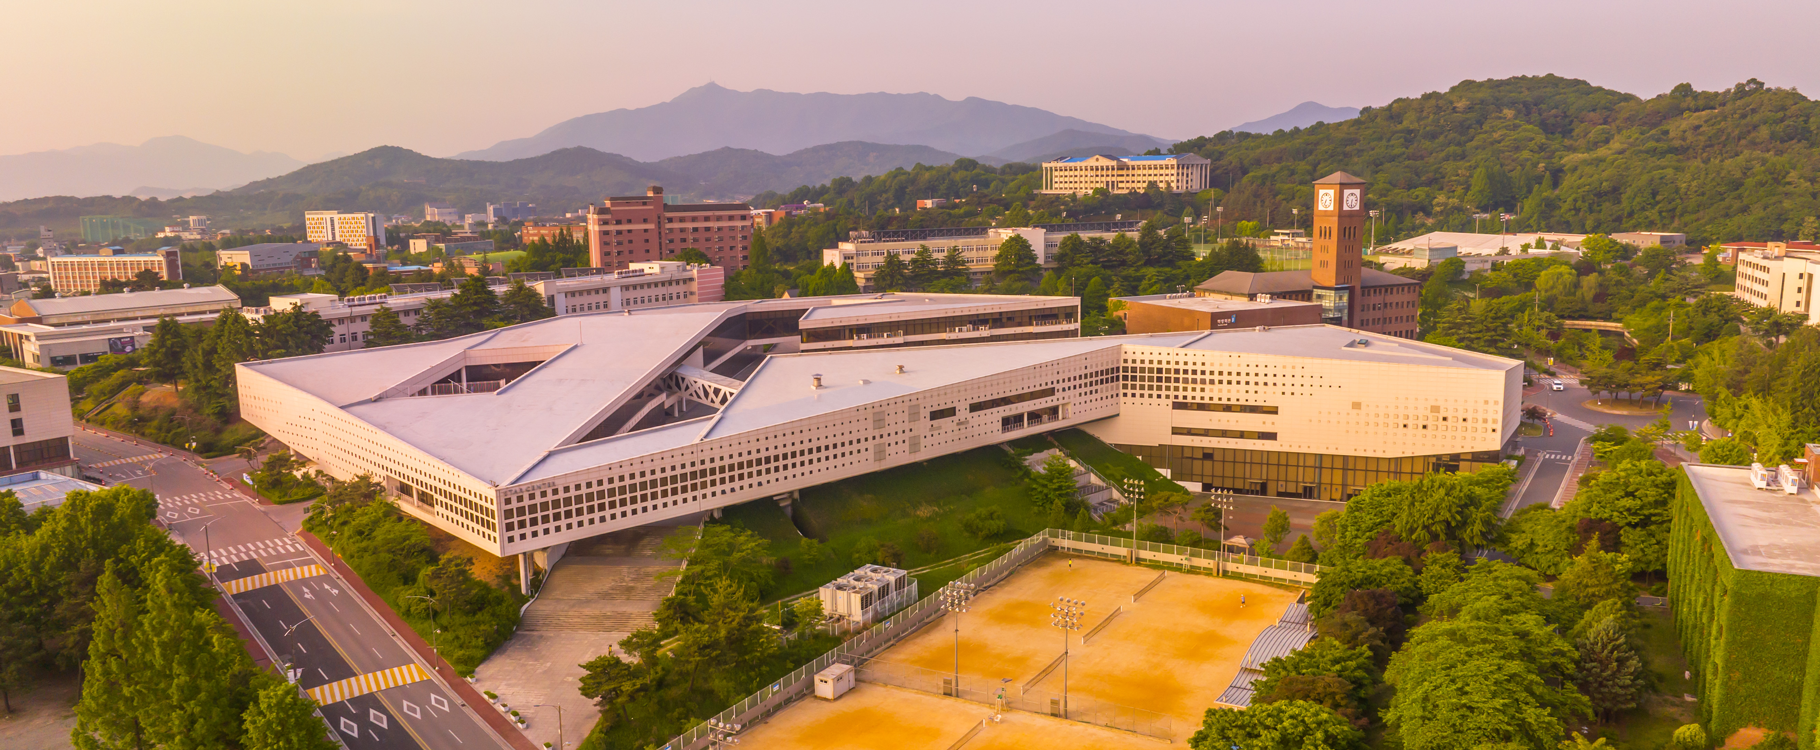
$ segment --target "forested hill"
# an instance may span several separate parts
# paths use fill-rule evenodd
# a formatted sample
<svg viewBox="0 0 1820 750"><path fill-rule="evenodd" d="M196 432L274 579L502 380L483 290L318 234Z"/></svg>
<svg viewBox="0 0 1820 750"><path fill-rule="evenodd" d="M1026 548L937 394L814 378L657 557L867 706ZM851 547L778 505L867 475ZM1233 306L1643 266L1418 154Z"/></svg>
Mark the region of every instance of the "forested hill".
<svg viewBox="0 0 1820 750"><path fill-rule="evenodd" d="M1355 120L1269 134L1225 132L1176 144L1174 153L1192 152L1212 160L1213 192L1188 201L1082 201L1033 194L1039 177L1022 164L996 170L970 160L758 196L756 204L813 200L866 212L914 209L918 197L978 197L1007 209L1012 201L1025 201L1029 210L1077 216L1125 208L1206 211L1210 199L1223 207L1226 223L1253 219L1268 226L1289 227L1292 207L1311 204L1311 181L1339 169L1369 180L1368 205L1384 210L1380 239L1442 229L1471 230L1473 213L1515 213L1511 231L1684 231L1692 241L1793 239L1817 227L1807 218L1820 215L1820 105L1792 90L1768 88L1754 79L1725 91L1699 92L1684 84L1649 100L1565 78L1546 76L1479 81L1361 111Z"/></svg>
<svg viewBox="0 0 1820 750"><path fill-rule="evenodd" d="M1512 230L1593 231L1684 231L1697 241L1794 238L1806 218L1820 213L1820 106L1793 90L1769 88L1754 79L1724 91L1700 92L1685 84L1650 100L1557 76L1464 82L1450 89L1363 110L1355 120L1269 135L1226 132L1177 144L1174 151L1196 153L1212 160L1215 187L1235 186L1225 199L1227 219L1283 213L1289 205L1308 205L1311 180L1340 169L1370 181L1368 202L1405 222L1433 217L1457 227L1470 225L1473 211L1517 213Z"/></svg>

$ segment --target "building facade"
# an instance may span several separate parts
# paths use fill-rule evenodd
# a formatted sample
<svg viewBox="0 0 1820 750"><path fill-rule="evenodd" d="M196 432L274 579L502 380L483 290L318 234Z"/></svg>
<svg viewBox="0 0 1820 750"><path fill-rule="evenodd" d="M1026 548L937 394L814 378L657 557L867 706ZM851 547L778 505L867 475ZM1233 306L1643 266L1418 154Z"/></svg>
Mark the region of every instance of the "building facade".
<svg viewBox="0 0 1820 750"><path fill-rule="evenodd" d="M1040 265L1052 268L1055 264L1054 257L1062 239L1072 234L1080 234L1084 239L1097 237L1109 241L1119 233L1136 234L1142 222L1133 220L1039 225L1028 227L958 227L894 230L862 230L850 232L850 240L823 250L823 265L850 266L862 290L871 290L873 276L888 255L897 255L906 263L923 246L928 246L938 262L944 259L949 249L957 250L966 264L970 283L976 283L992 271L999 246L1011 236L1020 236L1030 243Z"/></svg>
<svg viewBox="0 0 1820 750"><path fill-rule="evenodd" d="M1069 158L1042 163L1042 184L1040 192L1052 194L1088 194L1102 188L1112 193L1142 192L1153 187L1170 192L1196 192L1208 188L1211 162L1195 154L1141 156L1115 156L1099 155Z"/></svg>
<svg viewBox="0 0 1820 750"><path fill-rule="evenodd" d="M0 317L0 339L15 358L38 367L67 369L98 361L102 356L130 354L146 345L159 318L169 317L185 324L205 324L213 321L222 310L240 308L240 300L232 291L219 286L14 301Z"/></svg>
<svg viewBox="0 0 1820 750"><path fill-rule="evenodd" d="M1268 298L1239 300L1196 296L1192 294L1167 294L1117 298L1125 307L1113 314L1125 322L1126 332L1131 334L1158 333L1317 324L1321 322L1321 307L1310 302Z"/></svg>
<svg viewBox="0 0 1820 750"><path fill-rule="evenodd" d="M565 233L577 242L587 242L588 228L586 224L571 223L540 224L526 223L520 230L519 234L521 243L526 244L540 240L553 243L557 241Z"/></svg>
<svg viewBox="0 0 1820 750"><path fill-rule="evenodd" d="M804 488L1046 431L1077 426L1148 461L1180 482L1260 494L1340 500L1375 481L1491 462L1516 428L1521 386L1521 362L1327 326L777 354L764 346L761 303L723 303L549 320L443 341L238 365L243 416L339 479L367 473L386 486L405 512L499 555L519 555L613 531L746 502L784 497ZM930 303L923 315L945 316L951 309ZM488 440L474 441L473 425L487 425Z"/></svg>
<svg viewBox="0 0 1820 750"><path fill-rule="evenodd" d="M257 275L302 271L315 266L320 245L306 242L294 243L263 243L216 251L217 262L223 266L234 265L246 274Z"/></svg>
<svg viewBox="0 0 1820 750"><path fill-rule="evenodd" d="M526 202L504 202L502 203L488 203L486 215L488 222L492 223L530 220L537 216L537 205Z"/></svg>
<svg viewBox="0 0 1820 750"><path fill-rule="evenodd" d="M0 476L30 471L52 473L73 477L79 475L71 444L74 428L67 382L65 376L9 367L0 367L0 397L4 403L5 430L0 437Z"/></svg>
<svg viewBox="0 0 1820 750"><path fill-rule="evenodd" d="M92 293L99 290L103 281L111 280L130 281L141 271L152 271L163 281L179 281L183 278L179 249L168 246L152 253L117 254L110 248L104 248L100 254L62 255L47 260L52 289L61 294Z"/></svg>
<svg viewBox="0 0 1820 750"><path fill-rule="evenodd" d="M1789 243L1769 242L1758 248L1738 248L1735 255L1736 281L1733 295L1748 304L1802 316L1811 324L1820 320L1820 313L1815 313L1815 274L1820 271L1820 249L1811 250L1791 248Z"/></svg>
<svg viewBox="0 0 1820 750"><path fill-rule="evenodd" d="M626 269L630 264L663 260L674 256L684 249L695 248L707 255L713 265L730 271L743 269L748 265L752 230L750 207L742 203L708 204L666 204L661 186L652 186L644 196L609 197L600 206L590 206L587 213L587 231L592 266L607 269Z"/></svg>
<svg viewBox="0 0 1820 750"><path fill-rule="evenodd" d="M80 216L82 242L93 244L101 244L124 240L134 240L155 236L164 227L164 221L160 219L104 215Z"/></svg>
<svg viewBox="0 0 1820 750"><path fill-rule="evenodd" d="M350 248L365 251L382 251L387 243L385 225L382 217L372 213L347 213L335 211L306 211L305 216L306 238L308 242L319 244L340 243Z"/></svg>
<svg viewBox="0 0 1820 750"><path fill-rule="evenodd" d="M463 213L457 208L450 204L441 202L431 202L424 205L424 222L440 222L448 224L461 224L463 220Z"/></svg>

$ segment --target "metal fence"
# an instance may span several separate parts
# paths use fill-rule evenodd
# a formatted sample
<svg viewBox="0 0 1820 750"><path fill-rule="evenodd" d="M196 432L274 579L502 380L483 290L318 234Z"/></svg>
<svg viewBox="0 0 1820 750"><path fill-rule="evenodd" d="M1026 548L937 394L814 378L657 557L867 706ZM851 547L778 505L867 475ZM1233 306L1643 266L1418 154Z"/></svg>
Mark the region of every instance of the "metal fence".
<svg viewBox="0 0 1820 750"><path fill-rule="evenodd" d="M845 663L872 669L873 681L937 694L947 694L988 705L995 705L997 686L971 685L965 680L945 693L940 680L953 676L900 664L889 668L871 658L942 616L938 592L933 593L713 717L716 721L751 726L813 692L814 675L834 664ZM1156 564L1186 570L1303 586L1312 585L1321 570L1317 565L1166 544L1160 544L1110 536L1049 529L1021 541L1007 553L955 579L987 590L1048 549L1125 562ZM1172 729L1169 718L1159 713L1080 697L1069 698L1068 718L1158 737L1169 737ZM1007 699L1007 707L1045 714L1051 713L1051 700L1060 700L1060 694L1049 695L1043 690L1028 690ZM707 747L711 737L704 722L666 743L662 750L698 750Z"/></svg>
<svg viewBox="0 0 1820 750"><path fill-rule="evenodd" d="M1001 710L1019 710L1069 719L1164 738L1172 738L1173 724L1171 717L1160 713L1072 694L1065 699L1059 690L1036 689L1033 685L1045 682L1060 683L1060 676L1046 672L1030 684L1013 689L997 680L960 675L957 683L955 674L885 660L848 657L847 662L855 666L857 680L927 693L955 697Z"/></svg>

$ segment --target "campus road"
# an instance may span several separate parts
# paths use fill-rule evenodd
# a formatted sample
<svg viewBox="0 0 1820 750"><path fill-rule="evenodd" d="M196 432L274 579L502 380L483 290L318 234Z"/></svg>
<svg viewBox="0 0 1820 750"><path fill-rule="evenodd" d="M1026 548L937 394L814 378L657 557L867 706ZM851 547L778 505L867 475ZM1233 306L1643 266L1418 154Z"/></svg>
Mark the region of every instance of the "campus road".
<svg viewBox="0 0 1820 750"><path fill-rule="evenodd" d="M259 505L183 457L89 430L79 430L75 439L76 454L88 475L153 490L159 500L159 521L201 558L215 560L214 579L228 590L246 587L232 596L248 622L277 653L279 662L289 664L299 686L309 690L365 674L375 684L337 694L322 705L323 714L350 750L407 749L485 750L507 745L443 685L427 677L431 673L361 599L326 571L330 568L293 534L300 509ZM272 583L251 577L266 573L295 579Z"/></svg>
<svg viewBox="0 0 1820 750"><path fill-rule="evenodd" d="M1631 416L1605 413L1586 408L1582 404L1594 396L1574 378L1562 377L1565 391L1555 392L1547 387L1555 379L1545 377L1535 381L1537 386L1525 389L1524 405L1541 405L1555 415L1550 421L1555 435L1521 438L1521 445L1528 451L1529 461L1538 461L1534 473L1511 508L1512 512L1528 505L1551 503L1559 493L1564 482L1577 481L1577 476L1568 476L1579 441L1601 425L1618 424L1634 430L1655 421L1656 415ZM1706 417L1702 398L1692 393L1672 393L1664 396L1664 403L1672 405L1670 428L1676 431L1695 429Z"/></svg>

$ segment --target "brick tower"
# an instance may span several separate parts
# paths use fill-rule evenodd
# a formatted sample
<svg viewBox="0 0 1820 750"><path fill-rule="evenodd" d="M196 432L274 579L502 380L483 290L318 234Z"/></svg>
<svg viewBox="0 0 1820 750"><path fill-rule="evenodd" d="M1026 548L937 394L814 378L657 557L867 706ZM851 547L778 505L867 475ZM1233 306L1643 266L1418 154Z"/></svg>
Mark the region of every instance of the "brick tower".
<svg viewBox="0 0 1820 750"><path fill-rule="evenodd" d="M1364 181L1344 172L1336 172L1315 182L1315 200L1312 229L1312 260L1313 300L1323 306L1323 321L1354 328L1361 284L1362 236L1367 213L1363 207Z"/></svg>

